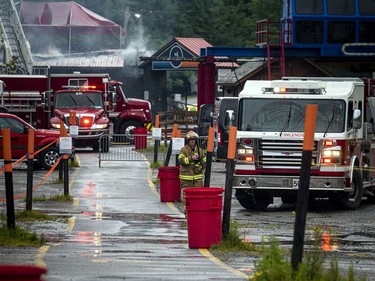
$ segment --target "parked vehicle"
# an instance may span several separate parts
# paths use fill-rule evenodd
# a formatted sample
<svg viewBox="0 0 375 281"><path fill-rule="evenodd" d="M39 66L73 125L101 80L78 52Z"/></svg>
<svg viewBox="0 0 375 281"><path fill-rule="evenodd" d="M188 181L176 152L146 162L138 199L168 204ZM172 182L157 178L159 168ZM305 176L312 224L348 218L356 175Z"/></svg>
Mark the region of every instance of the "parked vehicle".
<svg viewBox="0 0 375 281"><path fill-rule="evenodd" d="M5 128L10 128L12 153L12 158L17 159L21 158L27 154L28 148L28 133L29 129L34 130L34 140L35 152L43 148L45 148L35 156L35 167L40 167L46 169L50 169L56 162L59 157L59 150L57 146L57 142L60 136L60 132L54 130L36 129L32 126L20 118L12 114L4 113L0 113L0 158L4 159L2 130ZM47 146L52 143L53 145Z"/></svg>
<svg viewBox="0 0 375 281"><path fill-rule="evenodd" d="M215 143L214 147L215 151L215 155L218 161L227 159L227 155L229 136L229 131L228 127L231 125L235 126L237 121L237 117L238 99L237 97L216 97L213 110L213 126L215 134ZM232 120L225 120L226 112L230 110L232 113Z"/></svg>
<svg viewBox="0 0 375 281"><path fill-rule="evenodd" d="M237 142L237 155L233 187L236 191L236 198L245 209L264 209L273 201L273 197L280 197L284 203L295 203L299 184L304 133L305 110L307 104L317 104L318 108L312 156L309 193L310 198L328 198L348 209L358 209L363 198L367 196L367 201L374 202L375 180L375 148L374 144L375 130L375 96L373 90L373 80L363 80L356 78L310 78L286 78L279 80L247 81L243 90L239 96Z"/></svg>
<svg viewBox="0 0 375 281"><path fill-rule="evenodd" d="M3 84L3 92L1 96L1 110L14 114L38 128L60 128L59 120L64 121L66 126L70 126L69 119L70 112L76 112L76 124L80 126L77 146L92 146L96 151L99 147L98 141L100 136L109 132L109 122L113 124L113 134L126 134L124 142L134 139L134 128L146 126L150 129L151 119L151 106L149 101L127 98L121 86L122 82L111 80L108 74L103 73L88 74L74 73L72 74L28 75L0 75L0 80ZM59 106L59 95L66 95L70 101L74 97L77 104L73 106L56 108L56 101ZM100 94L101 100L97 99L95 105L91 103L87 97L86 93L92 93L91 97ZM81 126L83 121L88 119L92 120L85 127ZM101 149L107 150L107 146Z"/></svg>

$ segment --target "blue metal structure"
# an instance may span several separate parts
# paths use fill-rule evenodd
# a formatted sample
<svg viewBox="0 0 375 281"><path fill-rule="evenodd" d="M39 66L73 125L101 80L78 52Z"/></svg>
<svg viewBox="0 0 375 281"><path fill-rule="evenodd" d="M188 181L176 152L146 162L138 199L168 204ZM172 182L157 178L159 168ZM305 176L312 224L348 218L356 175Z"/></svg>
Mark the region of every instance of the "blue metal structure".
<svg viewBox="0 0 375 281"><path fill-rule="evenodd" d="M213 72L215 57L262 57L267 58L268 72L268 79L276 79L285 76L285 58L298 58L331 59L342 62L350 62L363 63L367 71L375 72L375 0L283 0L281 17L280 21L261 20L257 22L256 39L256 47L252 48L222 47L212 47L202 48L200 52L201 59L206 59L198 70ZM198 105L206 103L213 103L215 95L214 86L215 78L205 73L199 73L198 78ZM199 93L206 93L200 96Z"/></svg>

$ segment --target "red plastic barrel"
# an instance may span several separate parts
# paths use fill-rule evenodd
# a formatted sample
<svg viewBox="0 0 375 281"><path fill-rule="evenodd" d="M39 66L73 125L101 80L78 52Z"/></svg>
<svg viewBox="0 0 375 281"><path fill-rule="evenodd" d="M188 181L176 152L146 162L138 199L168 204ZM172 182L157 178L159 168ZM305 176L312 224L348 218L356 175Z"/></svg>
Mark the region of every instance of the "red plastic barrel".
<svg viewBox="0 0 375 281"><path fill-rule="evenodd" d="M41 276L47 272L46 268L38 267L39 266L23 265L0 265L0 280L19 281L24 281L28 280L31 281L35 281L44 280Z"/></svg>
<svg viewBox="0 0 375 281"><path fill-rule="evenodd" d="M160 198L161 202L172 202L181 201L181 192L179 174L179 166L168 166L164 167L159 167L158 172L158 177L160 181Z"/></svg>
<svg viewBox="0 0 375 281"><path fill-rule="evenodd" d="M135 149L143 149L147 148L147 129L143 127L139 127L134 129L134 139Z"/></svg>
<svg viewBox="0 0 375 281"><path fill-rule="evenodd" d="M223 188L217 188L213 187L209 188L198 187L198 188L183 188L186 204L188 232L188 240L189 248L208 248L213 245L219 244L222 238L222 194L224 190Z"/></svg>

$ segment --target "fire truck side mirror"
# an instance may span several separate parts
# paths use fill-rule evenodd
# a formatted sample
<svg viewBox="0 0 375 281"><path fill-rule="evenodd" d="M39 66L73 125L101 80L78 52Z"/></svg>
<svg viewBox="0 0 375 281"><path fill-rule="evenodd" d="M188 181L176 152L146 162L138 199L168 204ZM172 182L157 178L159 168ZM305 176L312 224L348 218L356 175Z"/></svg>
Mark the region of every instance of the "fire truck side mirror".
<svg viewBox="0 0 375 281"><path fill-rule="evenodd" d="M43 93L41 95L41 106L44 110L46 107L46 95L47 94Z"/></svg>
<svg viewBox="0 0 375 281"><path fill-rule="evenodd" d="M112 101L112 105L113 109L116 108L117 100L117 96L116 92L112 92L111 95L112 93L112 98L111 96Z"/></svg>
<svg viewBox="0 0 375 281"><path fill-rule="evenodd" d="M356 108L353 112L353 128L356 129L360 129L362 126L362 121L361 123L362 119L361 110L357 109Z"/></svg>
<svg viewBox="0 0 375 281"><path fill-rule="evenodd" d="M234 111L232 110L227 110L225 113L224 125L226 130L229 130L229 127L232 126L233 126L234 116Z"/></svg>

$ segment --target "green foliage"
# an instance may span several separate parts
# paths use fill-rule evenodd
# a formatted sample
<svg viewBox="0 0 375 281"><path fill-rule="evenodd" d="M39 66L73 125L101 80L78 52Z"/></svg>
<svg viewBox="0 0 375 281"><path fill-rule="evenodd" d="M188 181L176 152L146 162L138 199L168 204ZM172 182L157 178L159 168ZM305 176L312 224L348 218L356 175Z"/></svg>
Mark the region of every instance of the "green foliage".
<svg viewBox="0 0 375 281"><path fill-rule="evenodd" d="M277 240L273 237L270 238L268 247L263 240L262 251L262 258L256 263L254 276L251 279L255 281L344 281L367 280L363 277L355 279L353 266L351 266L346 276L341 276L339 270L337 261L331 261L328 269L324 268L326 258L323 251L320 248L320 237L318 232L315 232L315 243L305 252L305 258L296 271L293 270L290 262L282 252Z"/></svg>
<svg viewBox="0 0 375 281"><path fill-rule="evenodd" d="M15 215L16 221L46 221L55 220L55 218L43 213L36 211L24 211L22 212L17 212Z"/></svg>
<svg viewBox="0 0 375 281"><path fill-rule="evenodd" d="M44 237L42 236L39 238L35 232L31 232L25 229L17 227L13 230L10 229L4 225L0 228L0 246L18 246L22 247L22 246L26 247L29 246L38 247L42 245L45 241Z"/></svg>
<svg viewBox="0 0 375 281"><path fill-rule="evenodd" d="M72 201L72 197L70 195L58 194L57 195L51 196L50 199L52 201L59 201L63 202L68 201Z"/></svg>
<svg viewBox="0 0 375 281"><path fill-rule="evenodd" d="M160 167L164 166L164 163L160 161L156 162L154 162L150 163L150 168L152 169L156 169Z"/></svg>
<svg viewBox="0 0 375 281"><path fill-rule="evenodd" d="M219 252L232 251L255 251L256 249L254 245L250 243L244 241L243 236L240 231L239 223L237 221L233 220L230 223L229 234L225 237L223 237L222 241L217 245L212 246L211 250Z"/></svg>

